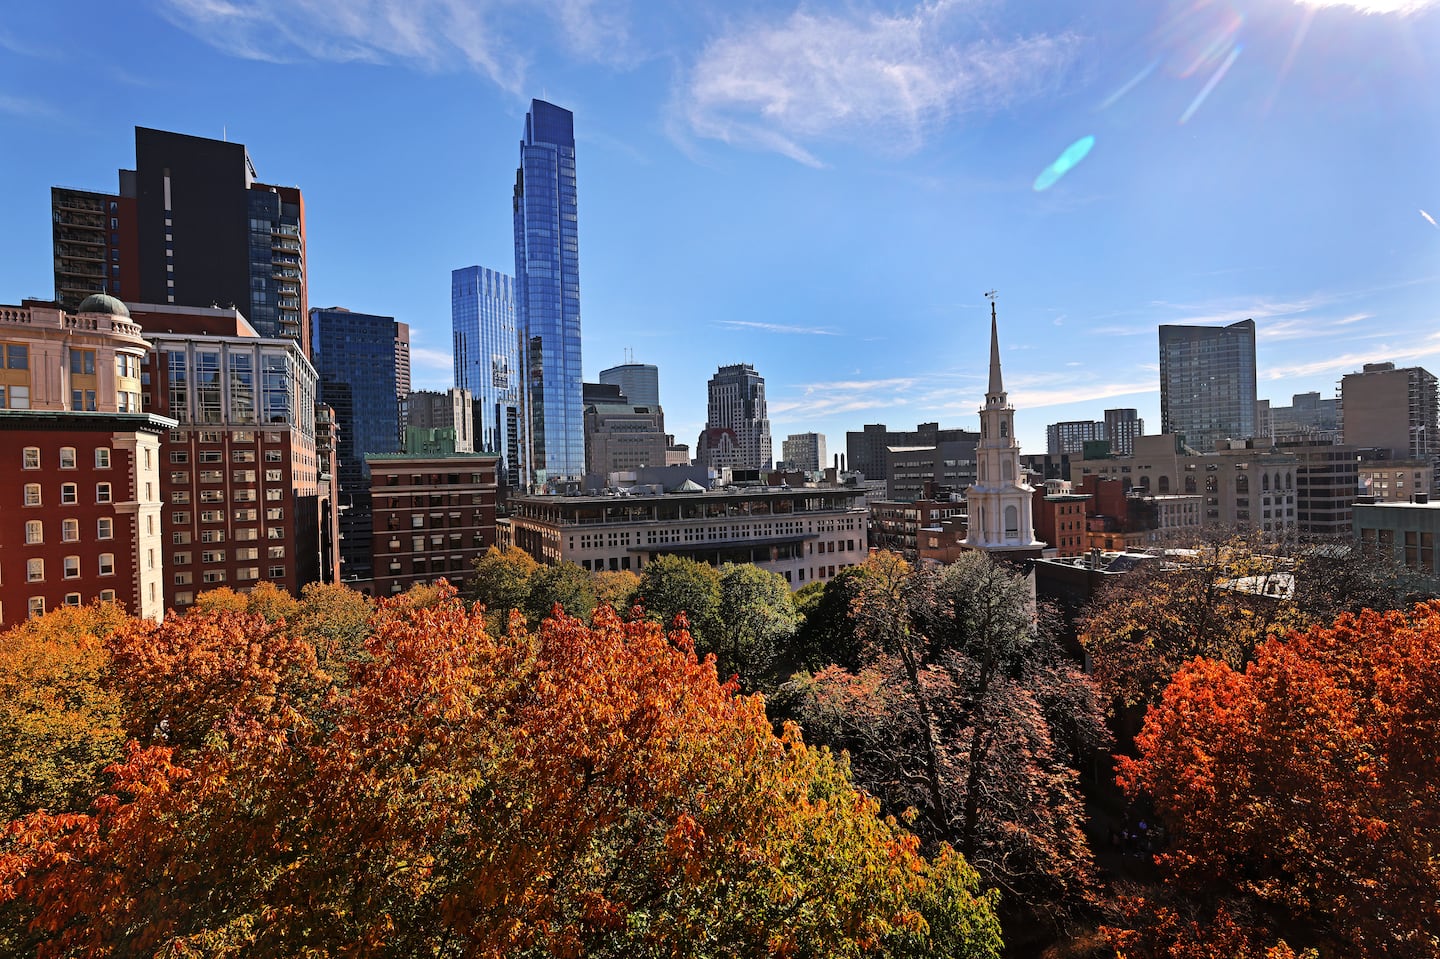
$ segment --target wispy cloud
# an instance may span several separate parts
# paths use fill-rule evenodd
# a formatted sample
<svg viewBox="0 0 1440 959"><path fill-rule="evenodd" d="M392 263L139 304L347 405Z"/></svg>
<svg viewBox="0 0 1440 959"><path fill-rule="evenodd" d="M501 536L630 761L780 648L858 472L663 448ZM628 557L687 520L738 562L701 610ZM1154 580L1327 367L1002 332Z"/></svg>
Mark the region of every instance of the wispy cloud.
<svg viewBox="0 0 1440 959"><path fill-rule="evenodd" d="M675 101L692 135L774 152L815 167L823 164L808 144L818 139L854 139L908 153L920 147L928 130L961 114L994 112L1055 89L1075 56L1078 39L1072 35L1023 37L1005 41L961 34L972 22L956 0L936 0L899 13L813 13L801 8L780 22L753 22L712 40L701 53Z"/></svg>
<svg viewBox="0 0 1440 959"><path fill-rule="evenodd" d="M1410 15L1437 5L1440 0L1294 0L1298 5L1315 8L1338 7L1348 8L1364 14L1389 14Z"/></svg>
<svg viewBox="0 0 1440 959"><path fill-rule="evenodd" d="M503 89L518 94L524 87L528 59L521 40L521 27L534 20L532 10L545 12L558 42L585 59L615 64L633 61L633 48L626 26L626 6L590 0L567 0L531 7L514 0L158 0L161 13L175 25L228 54L239 58L277 62L305 61L393 63L430 71L465 68L486 76Z"/></svg>
<svg viewBox="0 0 1440 959"><path fill-rule="evenodd" d="M1419 211L1420 215L1433 227L1440 229L1440 225L1432 215L1422 208Z"/></svg>
<svg viewBox="0 0 1440 959"><path fill-rule="evenodd" d="M0 114L5 114L21 117L55 117L60 115L59 111L49 103L39 99L0 93Z"/></svg>
<svg viewBox="0 0 1440 959"><path fill-rule="evenodd" d="M1317 376L1341 374L1360 370L1365 363L1383 360L1392 361L1400 365L1427 360L1440 355L1440 333L1436 333L1416 342L1405 344L1382 342L1371 352L1351 352L1341 355L1328 355L1319 359L1287 364L1267 365L1262 372L1262 378L1268 380L1283 380L1295 378L1312 378Z"/></svg>
<svg viewBox="0 0 1440 959"><path fill-rule="evenodd" d="M840 336L838 332L832 329L817 327L808 327L752 321L721 321L718 325L724 328L747 330L755 330L769 333L832 336Z"/></svg>
<svg viewBox="0 0 1440 959"><path fill-rule="evenodd" d="M886 379L841 381L802 385L800 396L790 399L772 397L767 404L771 417L782 417L793 412L802 412L806 418L820 418L869 410L892 408L909 405L919 379L912 377L900 377Z"/></svg>
<svg viewBox="0 0 1440 959"><path fill-rule="evenodd" d="M454 361L451 352L422 347L412 345L409 353L413 364L434 370L449 372L453 371Z"/></svg>

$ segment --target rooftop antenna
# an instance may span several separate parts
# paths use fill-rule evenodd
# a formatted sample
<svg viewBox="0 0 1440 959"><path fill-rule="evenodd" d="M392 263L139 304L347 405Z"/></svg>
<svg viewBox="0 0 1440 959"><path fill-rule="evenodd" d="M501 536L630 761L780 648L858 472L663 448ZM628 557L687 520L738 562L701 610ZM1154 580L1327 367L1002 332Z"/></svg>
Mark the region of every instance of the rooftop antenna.
<svg viewBox="0 0 1440 959"><path fill-rule="evenodd" d="M228 128L226 125L222 125L222 142L228 142Z"/></svg>

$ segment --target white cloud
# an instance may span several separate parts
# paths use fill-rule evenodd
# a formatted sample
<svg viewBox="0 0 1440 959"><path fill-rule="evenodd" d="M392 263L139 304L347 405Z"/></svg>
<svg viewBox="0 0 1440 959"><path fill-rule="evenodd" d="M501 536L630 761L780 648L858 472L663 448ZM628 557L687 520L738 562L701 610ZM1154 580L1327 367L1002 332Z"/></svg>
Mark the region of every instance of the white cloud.
<svg viewBox="0 0 1440 959"><path fill-rule="evenodd" d="M884 379L839 381L801 386L801 396L795 399L776 399L773 394L768 403L768 410L773 419L794 412L803 412L807 418L820 418L874 409L883 409L910 405L910 401L918 380L909 376Z"/></svg>
<svg viewBox="0 0 1440 959"><path fill-rule="evenodd" d="M414 365L448 373L453 371L454 366L453 355L449 352L411 345L410 356Z"/></svg>
<svg viewBox="0 0 1440 959"><path fill-rule="evenodd" d="M428 70L464 68L486 75L501 88L518 94L524 86L527 61L520 39L522 27L533 27L534 11L546 13L560 43L582 58L613 64L633 61L624 7L591 0L568 0L532 7L517 0L159 0L161 13L174 24L228 54L241 58L278 62L301 61L396 63Z"/></svg>
<svg viewBox="0 0 1440 959"><path fill-rule="evenodd" d="M755 330L772 333L833 336L841 335L835 331L827 328L798 326L750 321L722 321L719 325L726 328L748 330Z"/></svg>
<svg viewBox="0 0 1440 959"><path fill-rule="evenodd" d="M1072 59L1078 41L1070 35L1021 37L1006 41L957 35L969 19L956 15L956 0L937 0L904 13L831 14L797 10L782 22L750 24L711 41L700 54L677 101L694 135L777 152L804 164L822 165L806 144L817 139L847 137L905 152L919 148L927 130L959 114L996 111L1054 88Z"/></svg>
<svg viewBox="0 0 1440 959"><path fill-rule="evenodd" d="M1294 0L1298 5L1316 8L1345 7L1364 14L1389 14L1410 15L1435 6L1440 0Z"/></svg>

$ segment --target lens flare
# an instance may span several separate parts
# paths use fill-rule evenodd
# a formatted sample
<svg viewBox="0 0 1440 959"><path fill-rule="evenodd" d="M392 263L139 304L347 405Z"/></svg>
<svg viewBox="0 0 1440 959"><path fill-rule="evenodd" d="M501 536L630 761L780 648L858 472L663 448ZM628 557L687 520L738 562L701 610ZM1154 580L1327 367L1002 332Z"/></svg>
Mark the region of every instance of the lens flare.
<svg viewBox="0 0 1440 959"><path fill-rule="evenodd" d="M1086 157L1095 144L1095 136L1089 135L1078 140L1065 149L1058 158L1043 171L1035 180L1033 188L1036 192L1041 192L1051 187Z"/></svg>

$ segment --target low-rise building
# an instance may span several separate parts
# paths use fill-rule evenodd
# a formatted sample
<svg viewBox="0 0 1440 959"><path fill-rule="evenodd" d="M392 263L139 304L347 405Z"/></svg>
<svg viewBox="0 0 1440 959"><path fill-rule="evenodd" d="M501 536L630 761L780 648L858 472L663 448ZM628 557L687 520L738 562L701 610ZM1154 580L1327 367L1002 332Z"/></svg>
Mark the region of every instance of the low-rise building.
<svg viewBox="0 0 1440 959"><path fill-rule="evenodd" d="M858 504L859 492L845 487L790 489L767 487L740 487L708 491L691 480L672 492L575 496L523 496L511 498L510 534L515 545L543 563L574 562L588 570L628 570L639 573L660 555L678 555L709 564L750 563L780 574L795 589L814 581L827 581L842 569L863 562L867 554L868 513Z"/></svg>
<svg viewBox="0 0 1440 959"><path fill-rule="evenodd" d="M459 584L471 573L474 561L496 543L497 453L455 452L453 430L427 431L408 430L406 453L366 455L366 461L371 478L373 594L381 597L399 593L418 583L427 583L443 577ZM447 451L443 437L436 434L450 434Z"/></svg>
<svg viewBox="0 0 1440 959"><path fill-rule="evenodd" d="M1432 502L1422 493L1411 502L1373 502L1371 497L1361 497L1353 506L1354 537L1365 551L1373 551L1432 579L1440 575L1440 553L1435 548L1440 539L1440 502Z"/></svg>
<svg viewBox="0 0 1440 959"><path fill-rule="evenodd" d="M73 314L40 300L0 308L0 630L61 605L81 605L96 600L121 602L133 614L158 621L163 616L165 567L160 470L162 437L176 424L171 420L141 411L141 366L149 345L122 302L105 294L86 297Z"/></svg>
<svg viewBox="0 0 1440 959"><path fill-rule="evenodd" d="M966 515L965 503L961 501L918 500L910 502L899 502L884 500L872 500L868 502L869 514L869 544L871 548L896 552L912 563L917 560L922 530L939 528L943 520Z"/></svg>

